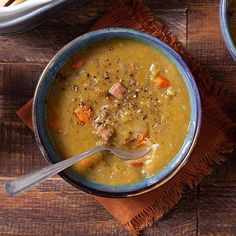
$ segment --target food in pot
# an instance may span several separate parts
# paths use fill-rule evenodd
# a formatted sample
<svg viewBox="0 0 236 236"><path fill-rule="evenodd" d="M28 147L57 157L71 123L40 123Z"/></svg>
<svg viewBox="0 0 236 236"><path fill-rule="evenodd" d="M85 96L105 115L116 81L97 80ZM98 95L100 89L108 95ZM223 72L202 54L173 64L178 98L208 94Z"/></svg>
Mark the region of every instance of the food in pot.
<svg viewBox="0 0 236 236"><path fill-rule="evenodd" d="M125 39L113 39L102 42L98 42L80 50L77 54L62 67L50 89L46 103L46 118L48 129L55 147L62 158L68 158L81 153L101 144L108 142L118 147L126 149L135 149L147 144L153 147L153 151L142 158L127 161L119 158L108 152L99 153L84 160L73 166L74 170L88 180L112 186L134 184L159 172L167 166L179 152L184 143L189 128L191 111L190 98L185 82L177 68L164 54L146 44L137 41Z"/></svg>

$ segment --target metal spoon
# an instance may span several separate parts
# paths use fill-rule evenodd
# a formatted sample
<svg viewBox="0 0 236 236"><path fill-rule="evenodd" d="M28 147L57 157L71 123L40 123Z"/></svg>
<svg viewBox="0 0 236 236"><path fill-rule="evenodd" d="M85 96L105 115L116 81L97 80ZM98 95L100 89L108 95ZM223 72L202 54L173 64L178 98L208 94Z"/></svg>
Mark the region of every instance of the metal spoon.
<svg viewBox="0 0 236 236"><path fill-rule="evenodd" d="M5 190L8 195L12 197L16 196L30 189L34 186L42 182L48 178L53 176L67 168L91 155L96 154L94 153L105 151L109 151L121 158L126 160L135 159L143 156L147 154L153 148L147 147L141 149L135 150L128 150L120 149L116 147L109 145L101 145L92 149L77 156L72 157L66 160L61 161L55 164L53 164L28 174L26 174L14 180L7 181L5 185Z"/></svg>

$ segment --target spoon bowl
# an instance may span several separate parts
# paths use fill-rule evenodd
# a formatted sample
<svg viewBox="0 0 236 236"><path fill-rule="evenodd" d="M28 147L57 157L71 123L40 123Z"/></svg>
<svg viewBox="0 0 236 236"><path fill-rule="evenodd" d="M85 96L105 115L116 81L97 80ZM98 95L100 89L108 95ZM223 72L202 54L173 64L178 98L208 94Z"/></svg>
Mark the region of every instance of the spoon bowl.
<svg viewBox="0 0 236 236"><path fill-rule="evenodd" d="M121 149L114 146L111 146L105 145L105 149L110 151L115 155L123 159L128 160L136 159L146 155L147 154L152 150L152 147L150 146L144 146L146 147L131 150L129 149Z"/></svg>

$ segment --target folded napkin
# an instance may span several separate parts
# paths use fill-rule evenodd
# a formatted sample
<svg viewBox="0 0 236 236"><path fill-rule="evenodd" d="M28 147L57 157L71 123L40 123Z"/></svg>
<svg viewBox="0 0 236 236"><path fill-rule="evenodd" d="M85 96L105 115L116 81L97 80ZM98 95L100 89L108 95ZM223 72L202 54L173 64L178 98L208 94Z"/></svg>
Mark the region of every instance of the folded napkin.
<svg viewBox="0 0 236 236"><path fill-rule="evenodd" d="M224 154L232 151L234 144L230 137L230 132L235 127L226 115L221 109L228 99L220 85L210 77L209 73L205 70L201 64L187 54L175 36L159 21L152 15L148 7L144 5L142 1L135 0L130 4L126 4L120 0L115 2L111 8L92 28L92 30L108 27L123 27L137 29L148 33L160 39L169 45L181 55L192 71L200 92L202 103L203 114L202 125L198 142L187 164L181 169L179 173L168 182L159 188L149 193L140 196L124 199L106 199L99 197L95 197L100 204L101 204L115 217L134 235L138 234L140 230L151 225L154 221L159 219L173 207L177 204L180 199L184 189L187 186L192 187L200 182L203 176L210 174L214 163L220 163L226 159ZM17 112L24 122L32 129L32 123L31 116L32 100Z"/></svg>

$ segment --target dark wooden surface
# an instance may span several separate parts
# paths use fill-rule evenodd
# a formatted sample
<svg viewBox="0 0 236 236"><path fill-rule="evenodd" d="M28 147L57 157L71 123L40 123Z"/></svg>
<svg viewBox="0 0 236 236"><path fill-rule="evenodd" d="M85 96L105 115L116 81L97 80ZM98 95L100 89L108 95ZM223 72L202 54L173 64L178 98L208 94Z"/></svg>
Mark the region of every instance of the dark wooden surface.
<svg viewBox="0 0 236 236"><path fill-rule="evenodd" d="M90 1L83 6L25 33L20 35L0 37L0 189L0 235L70 235L99 235L103 236L116 235L129 235L127 231L102 208L92 197L77 190L56 176L20 197L13 199L6 197L3 191L2 185L5 180L11 179L47 164L41 155L35 142L34 135L16 116L15 111L33 96L34 91L38 78L44 67L56 52L65 44L76 37L86 32L96 19L103 14L112 1L104 0L100 1ZM223 235L236 235L236 162L234 153L222 166L216 166L211 176L205 178L199 186L191 190L187 190L179 204L159 221L142 233L142 235ZM232 98L225 110L233 120L236 116L236 63L233 63L225 48L219 29L218 6L219 0L159 0L153 1L145 1L151 8L156 16L166 23L178 37L192 55L202 61L207 67L216 80L226 87Z"/></svg>

